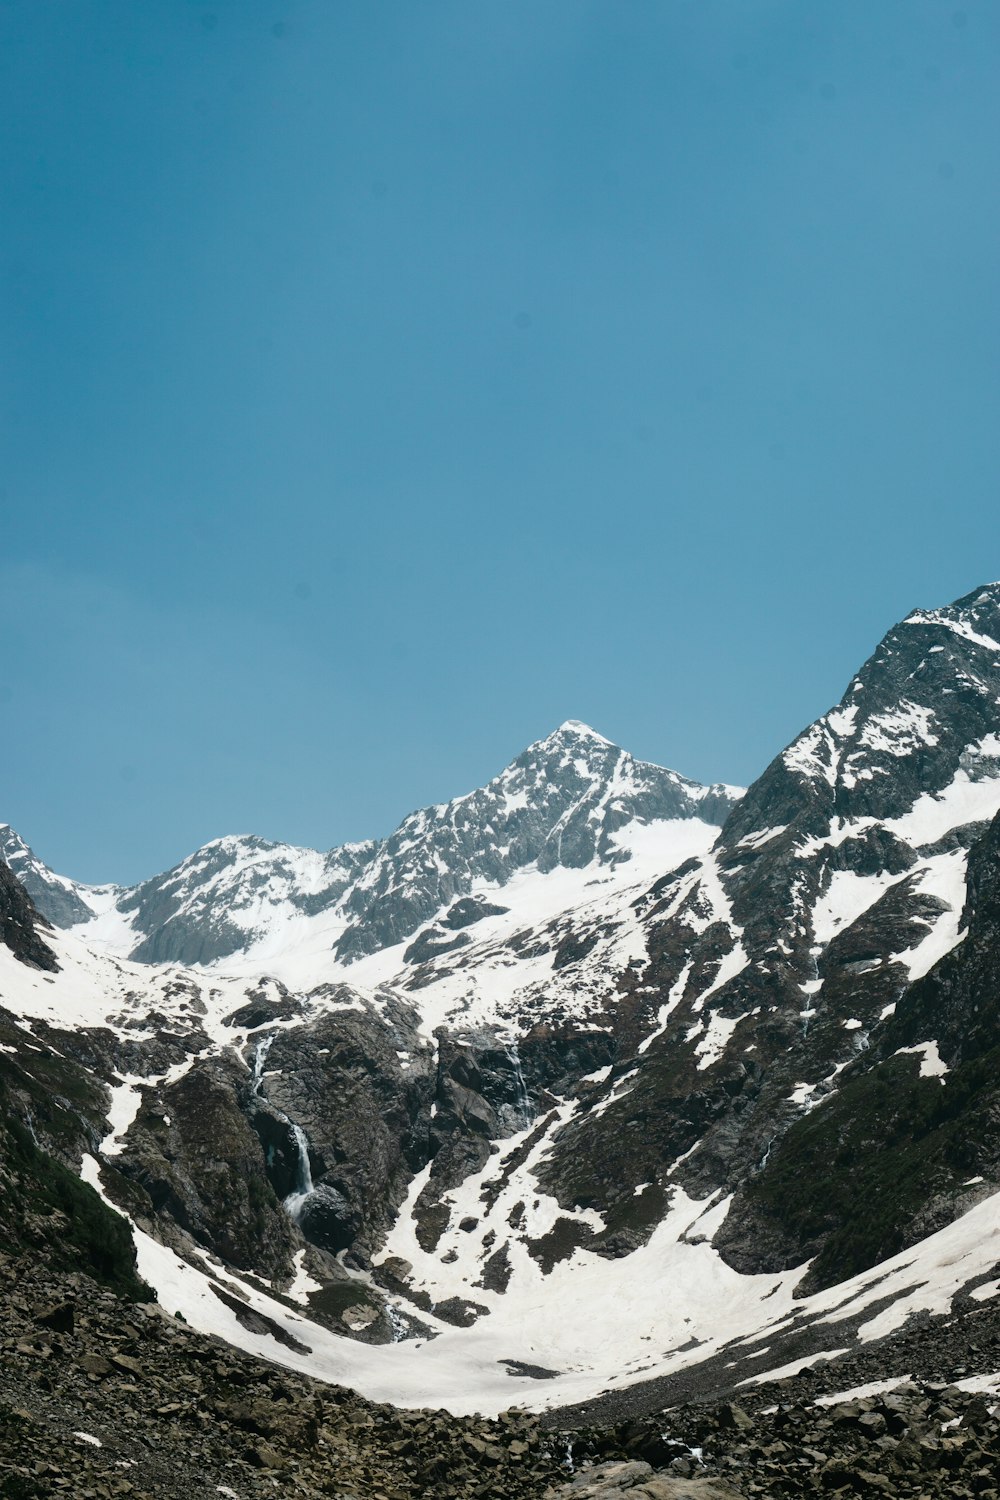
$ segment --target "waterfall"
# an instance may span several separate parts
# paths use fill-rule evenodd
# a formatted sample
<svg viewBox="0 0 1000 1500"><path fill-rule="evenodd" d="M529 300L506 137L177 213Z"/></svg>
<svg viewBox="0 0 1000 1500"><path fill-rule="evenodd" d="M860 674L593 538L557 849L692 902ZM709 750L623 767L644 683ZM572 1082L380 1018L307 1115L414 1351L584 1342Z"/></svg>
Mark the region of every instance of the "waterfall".
<svg viewBox="0 0 1000 1500"><path fill-rule="evenodd" d="M272 1104L271 1108L290 1130L297 1153L295 1188L283 1201L283 1207L292 1221L299 1224L305 1202L314 1190L309 1153L308 1138L301 1126L292 1121ZM253 1095L259 1097L263 1080L264 1065L277 1033L272 1033L259 1041L255 1047L251 1081Z"/></svg>
<svg viewBox="0 0 1000 1500"><path fill-rule="evenodd" d="M307 1136L299 1125L289 1121L298 1156L296 1184L295 1189L285 1199L283 1205L290 1218L296 1223L300 1221L302 1210L306 1200L314 1191L309 1154L309 1145Z"/></svg>
<svg viewBox="0 0 1000 1500"><path fill-rule="evenodd" d="M263 1076L264 1064L277 1033L272 1033L257 1043L254 1053L254 1060L252 1070L252 1092L255 1096L259 1095Z"/></svg>
<svg viewBox="0 0 1000 1500"><path fill-rule="evenodd" d="M508 1050L508 1056L513 1066L517 1097L516 1102L516 1108L522 1123L527 1124L534 1117L534 1112L526 1086L520 1061L518 1044L516 1039Z"/></svg>

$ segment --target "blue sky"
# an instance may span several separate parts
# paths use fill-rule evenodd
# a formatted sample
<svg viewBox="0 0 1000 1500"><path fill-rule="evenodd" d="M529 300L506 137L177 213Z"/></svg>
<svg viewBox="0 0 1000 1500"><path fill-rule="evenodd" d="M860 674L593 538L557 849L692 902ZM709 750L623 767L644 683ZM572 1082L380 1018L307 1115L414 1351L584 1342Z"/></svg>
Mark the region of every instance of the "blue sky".
<svg viewBox="0 0 1000 1500"><path fill-rule="evenodd" d="M0 8L0 264L0 626L3 630L1 811L52 865L80 878L131 880L161 869L217 833L247 831L320 846L387 831L411 808L470 789L567 716L582 718L637 753L703 779L748 780L841 690L883 631L915 604L936 605L1000 575L997 285L1000 7L988 2L829 0L407 0L11 0Z"/></svg>

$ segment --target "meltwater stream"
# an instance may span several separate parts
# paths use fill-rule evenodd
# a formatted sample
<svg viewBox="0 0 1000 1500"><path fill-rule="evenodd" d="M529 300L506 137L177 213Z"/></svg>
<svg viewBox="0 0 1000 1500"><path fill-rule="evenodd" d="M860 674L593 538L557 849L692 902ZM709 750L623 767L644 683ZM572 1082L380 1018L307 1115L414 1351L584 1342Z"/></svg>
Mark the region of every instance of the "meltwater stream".
<svg viewBox="0 0 1000 1500"><path fill-rule="evenodd" d="M283 1207L293 1221L298 1223L306 1200L314 1191L309 1154L309 1145L307 1135L297 1123L289 1122L298 1155L296 1187L283 1201Z"/></svg>
<svg viewBox="0 0 1000 1500"><path fill-rule="evenodd" d="M512 1063L517 1094L516 1108L522 1124L527 1125L532 1119L535 1113L527 1089L520 1060L518 1043L515 1039L508 1049L508 1057Z"/></svg>
<svg viewBox="0 0 1000 1500"><path fill-rule="evenodd" d="M293 1222L299 1223L305 1203L314 1190L309 1153L308 1138L302 1128L269 1101L270 1106L290 1130L297 1155L295 1188L283 1201L283 1207ZM260 1097L265 1061L275 1038L275 1032L259 1041L255 1049L252 1073L252 1094Z"/></svg>

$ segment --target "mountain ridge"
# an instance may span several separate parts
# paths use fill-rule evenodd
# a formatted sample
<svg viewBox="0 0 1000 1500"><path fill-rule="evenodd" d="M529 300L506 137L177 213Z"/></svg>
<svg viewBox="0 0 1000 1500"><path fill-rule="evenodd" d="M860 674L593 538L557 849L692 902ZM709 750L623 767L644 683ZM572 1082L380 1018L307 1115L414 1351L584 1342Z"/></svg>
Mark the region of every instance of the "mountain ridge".
<svg viewBox="0 0 1000 1500"><path fill-rule="evenodd" d="M515 871L536 862L542 870L629 858L611 847L615 830L629 821L692 815L718 824L743 789L720 784L705 786L670 770L637 759L579 720L566 720L550 734L532 743L483 787L408 814L388 837L340 845L324 852L246 835L226 835L209 841L171 869L131 887L88 887L53 874L8 825L0 825L0 854L12 863L40 908L57 926L90 926L93 937L142 962L212 963L244 950L252 940L255 900L258 936L267 932L265 904L290 906L307 917L339 908L342 919L332 946L346 962L408 937L450 899L468 895L477 879L501 887ZM245 920L234 920L233 911L241 909Z"/></svg>

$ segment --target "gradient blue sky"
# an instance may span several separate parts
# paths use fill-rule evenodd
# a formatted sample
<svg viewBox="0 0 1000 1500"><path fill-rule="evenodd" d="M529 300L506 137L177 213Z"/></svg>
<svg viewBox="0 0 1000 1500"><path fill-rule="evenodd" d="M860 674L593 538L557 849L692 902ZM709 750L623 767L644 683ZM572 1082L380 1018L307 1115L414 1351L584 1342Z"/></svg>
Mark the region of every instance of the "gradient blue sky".
<svg viewBox="0 0 1000 1500"><path fill-rule="evenodd" d="M470 789L567 716L585 719L638 754L704 779L748 780L841 690L886 627L915 605L936 605L1000 575L998 304L1000 5L919 0L300 0L9 0L0 7L2 445L0 559L2 765L0 810L52 865L79 878L131 880L165 867L213 835L244 830L319 846L388 831L408 809Z"/></svg>

